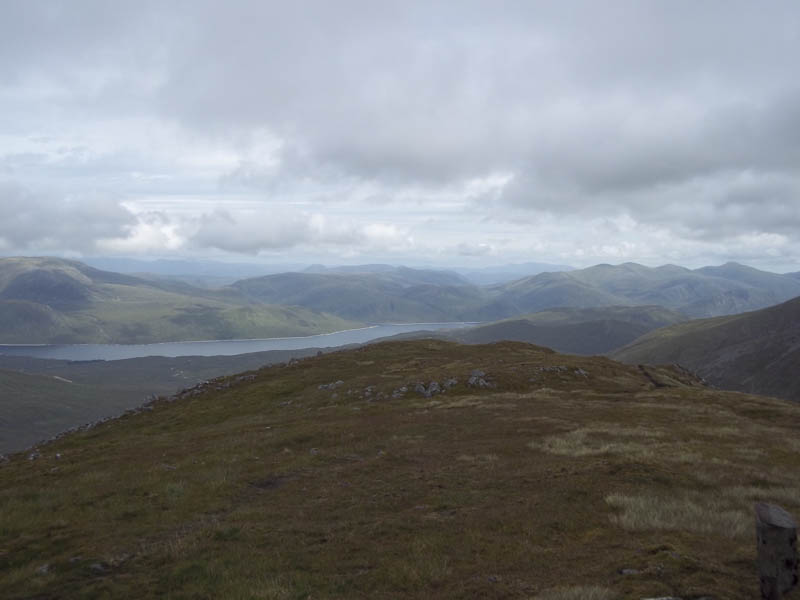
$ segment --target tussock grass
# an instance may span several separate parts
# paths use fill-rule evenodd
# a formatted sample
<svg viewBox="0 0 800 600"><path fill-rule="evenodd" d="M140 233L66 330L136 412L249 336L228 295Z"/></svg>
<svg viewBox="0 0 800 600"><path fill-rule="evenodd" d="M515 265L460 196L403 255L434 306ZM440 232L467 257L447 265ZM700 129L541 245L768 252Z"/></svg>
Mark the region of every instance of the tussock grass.
<svg viewBox="0 0 800 600"><path fill-rule="evenodd" d="M743 510L732 507L729 501L710 496L686 493L676 496L637 495L633 496L616 493L606 496L606 502L611 506L622 510L621 514L611 516L612 521L625 529L633 531L661 530L684 531L713 534L733 538L752 535L752 516Z"/></svg>
<svg viewBox="0 0 800 600"><path fill-rule="evenodd" d="M639 457L652 456L656 450L664 447L651 441L664 437L662 432L642 427L627 427L611 424L576 429L565 434L548 436L541 442L530 442L528 447L559 455L577 457L598 455L611 453L616 454L635 455Z"/></svg>
<svg viewBox="0 0 800 600"><path fill-rule="evenodd" d="M574 586L572 587L562 587L550 589L535 596L532 600L614 600L620 597L609 588L598 586Z"/></svg>

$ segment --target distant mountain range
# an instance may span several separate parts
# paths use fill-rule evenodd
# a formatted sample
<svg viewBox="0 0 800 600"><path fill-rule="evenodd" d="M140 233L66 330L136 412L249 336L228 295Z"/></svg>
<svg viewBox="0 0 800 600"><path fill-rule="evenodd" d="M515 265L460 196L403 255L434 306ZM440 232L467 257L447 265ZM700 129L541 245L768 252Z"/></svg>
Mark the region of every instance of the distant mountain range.
<svg viewBox="0 0 800 600"><path fill-rule="evenodd" d="M320 333L367 323L468 321L487 322L510 319L555 308L590 308L620 306L659 306L692 318L730 314L767 307L800 295L800 279L758 270L735 263L693 270L671 265L651 268L636 264L603 265L567 272L548 272L501 284L477 286L457 272L378 265L330 268L316 265L303 272L289 272L244 279L213 289L195 287L183 281L132 276L95 269L79 262L48 258L0 258L0 343L91 342L139 343L174 340L274 337ZM606 330L608 342L588 349L591 353L641 331L641 324L614 324L614 317L597 316L594 337ZM577 339L592 320L572 311L574 332L561 331L564 336ZM538 320L538 335L554 325ZM574 347L560 345L560 350L576 351ZM515 327L506 323L502 327L509 331Z"/></svg>
<svg viewBox="0 0 800 600"><path fill-rule="evenodd" d="M528 262L527 263L500 265L496 266L469 268L462 267L452 269L462 275L472 283L479 285L489 285L503 283L547 272L575 271L573 266L546 263Z"/></svg>
<svg viewBox="0 0 800 600"><path fill-rule="evenodd" d="M387 271L367 272L333 272L287 273L243 280L231 286L252 301L301 306L315 311L335 314L344 318L366 322L414 322L459 321L475 318L476 310L490 298L484 289L465 282L460 275L450 272L421 270L398 267Z"/></svg>
<svg viewBox="0 0 800 600"><path fill-rule="evenodd" d="M791 277L762 271L736 263L728 263L719 267L708 267L692 270L673 265L650 268L632 262L614 266L605 264L566 273L546 273L489 289L496 295L495 302L484 309L487 314L518 314L562 306L583 307L618 305L657 305L679 311L691 317L718 316L766 307L800 295L800 281Z"/></svg>
<svg viewBox="0 0 800 600"><path fill-rule="evenodd" d="M270 337L304 335L345 329L356 325L340 317L319 314L305 308L251 304L231 289L211 291L176 282L159 282L95 269L79 262L52 258L0 258L0 343L147 343L163 341Z"/></svg>
<svg viewBox="0 0 800 600"><path fill-rule="evenodd" d="M692 370L714 385L727 389L771 395L800 402L800 297L784 303L760 310L737 315L691 321L655 330L612 354L613 358L629 363L663 364L676 363Z"/></svg>
<svg viewBox="0 0 800 600"><path fill-rule="evenodd" d="M788 276L770 273L734 263L694 270L672 265L652 268L632 263L617 266L601 265L569 272L543 273L508 283L489 286L478 286L467 283L457 274L449 272L394 268L358 272L351 269L308 273L284 273L239 281L232 286L254 301L296 305L350 319L368 322L395 321L494 321L554 308L587 308L605 306L641 306L658 305L693 317L725 315L769 306L800 295L800 281Z"/></svg>

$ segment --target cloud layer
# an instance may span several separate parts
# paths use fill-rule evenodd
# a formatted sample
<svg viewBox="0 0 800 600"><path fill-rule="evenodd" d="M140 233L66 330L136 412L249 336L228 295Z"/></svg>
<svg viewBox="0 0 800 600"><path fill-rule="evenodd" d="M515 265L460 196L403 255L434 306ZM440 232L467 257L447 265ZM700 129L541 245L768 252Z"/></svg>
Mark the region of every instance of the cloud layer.
<svg viewBox="0 0 800 600"><path fill-rule="evenodd" d="M604 260L701 263L735 258L775 269L800 270L800 88L795 73L800 47L800 8L792 1L770 3L769 10L749 2L667 2L465 3L279 2L142 2L128 5L80 0L3 4L0 8L0 212L0 249L5 252L224 252L355 260L381 257L395 262L545 260L583 264Z"/></svg>

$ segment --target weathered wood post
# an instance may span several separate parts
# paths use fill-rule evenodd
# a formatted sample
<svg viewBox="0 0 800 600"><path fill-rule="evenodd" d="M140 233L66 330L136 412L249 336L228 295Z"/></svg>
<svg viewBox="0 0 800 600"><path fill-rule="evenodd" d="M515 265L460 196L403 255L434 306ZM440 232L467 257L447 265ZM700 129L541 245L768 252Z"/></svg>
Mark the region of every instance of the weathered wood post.
<svg viewBox="0 0 800 600"><path fill-rule="evenodd" d="M798 584L797 533L797 524L790 514L777 505L760 502L755 505L758 552L758 567L762 600L780 600Z"/></svg>

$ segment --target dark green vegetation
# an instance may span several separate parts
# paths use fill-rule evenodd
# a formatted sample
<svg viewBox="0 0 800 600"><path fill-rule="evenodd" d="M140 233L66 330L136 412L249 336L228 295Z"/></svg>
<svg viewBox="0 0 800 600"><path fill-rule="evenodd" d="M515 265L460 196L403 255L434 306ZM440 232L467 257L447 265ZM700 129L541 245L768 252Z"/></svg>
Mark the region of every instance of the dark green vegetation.
<svg viewBox="0 0 800 600"><path fill-rule="evenodd" d="M178 399L42 446L35 461L22 454L0 465L0 588L5 598L577 598L711 597L738 600L757 598L752 502L773 501L800 515L800 406L784 401L706 389L679 369L628 367L605 358L565 356L519 342L469 347L434 340L383 344L330 354L217 381ZM459 379L446 393L425 397L413 391L413 382L443 381ZM465 385L475 368L493 388Z"/></svg>
<svg viewBox="0 0 800 600"><path fill-rule="evenodd" d="M0 343L147 343L165 341L274 337L304 335L346 329L356 325L339 317L315 313L307 309L251 303L231 289L215 291L198 289L183 283L146 280L131 276L97 270L79 262L52 258L0 258Z"/></svg>
<svg viewBox="0 0 800 600"><path fill-rule="evenodd" d="M447 333L448 338L467 343L487 343L505 340L531 343L551 348L557 351L576 354L604 354L629 343L652 330L687 320L682 314L656 306L639 306L635 307L604 307L583 309L571 308L545 310L515 319L511 319Z"/></svg>
<svg viewBox="0 0 800 600"><path fill-rule="evenodd" d="M258 352L233 356L148 357L113 361L75 361L40 359L0 355L0 453L20 450L68 429L110 416L140 405L150 395L169 395L209 379L330 350L309 348L304 350Z"/></svg>
<svg viewBox="0 0 800 600"><path fill-rule="evenodd" d="M800 401L800 297L777 306L738 315L691 321L651 332L613 354L614 358L625 362L655 364L678 363L694 371L713 384L722 388L770 395Z"/></svg>

